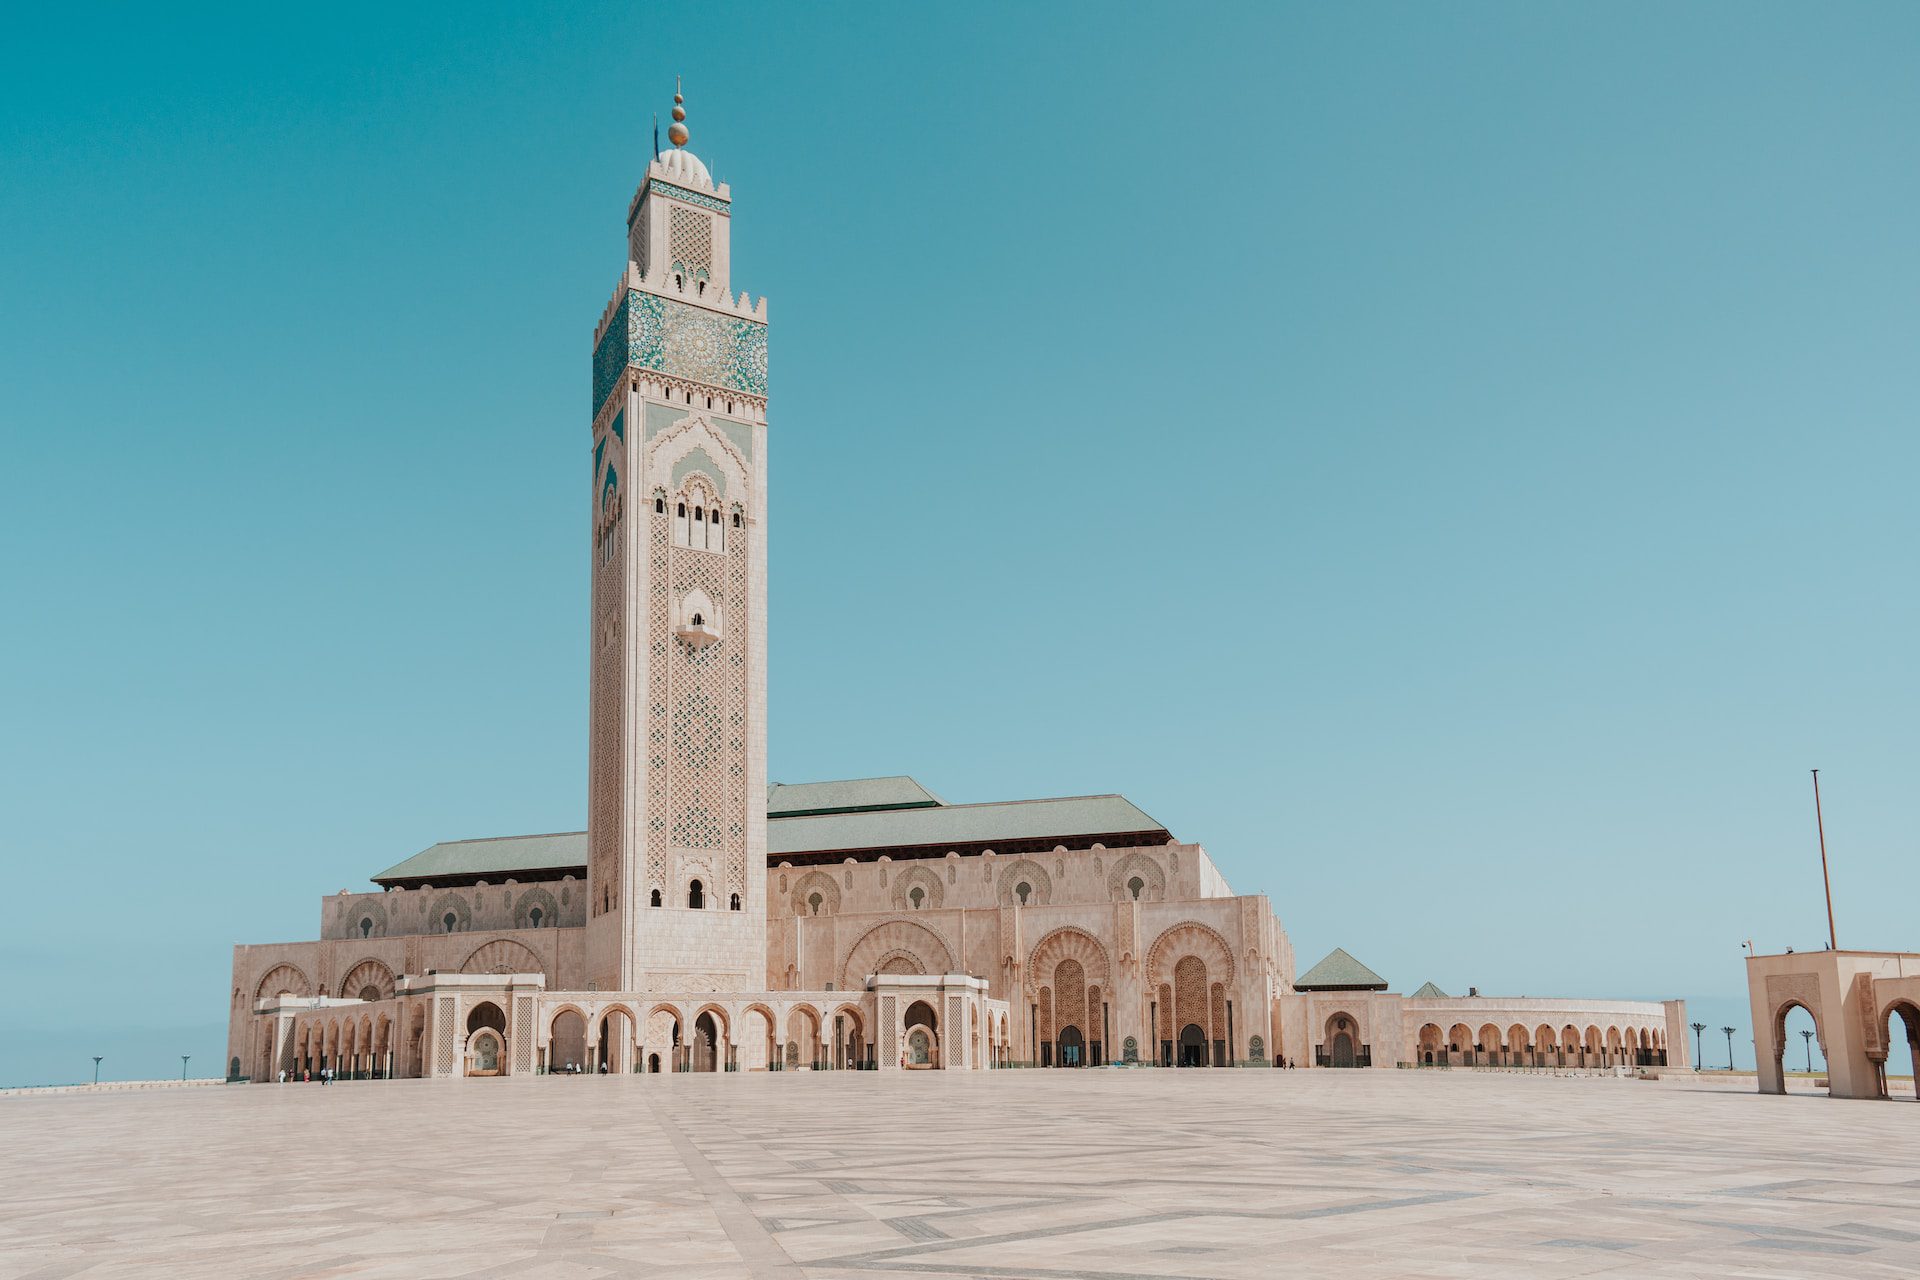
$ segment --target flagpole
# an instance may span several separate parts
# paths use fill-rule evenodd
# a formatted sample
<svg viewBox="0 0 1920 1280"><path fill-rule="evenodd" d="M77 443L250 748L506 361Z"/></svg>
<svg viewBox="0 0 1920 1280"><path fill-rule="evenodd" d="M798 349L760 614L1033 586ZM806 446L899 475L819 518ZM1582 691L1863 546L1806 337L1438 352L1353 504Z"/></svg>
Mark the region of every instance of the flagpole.
<svg viewBox="0 0 1920 1280"><path fill-rule="evenodd" d="M1835 933L1828 860L1824 840L1824 830L1818 782L1819 769L1812 770L1814 794L1816 805L1816 820L1822 862L1823 884L1825 891L1829 930L1830 950L1837 950L1837 938Z"/></svg>

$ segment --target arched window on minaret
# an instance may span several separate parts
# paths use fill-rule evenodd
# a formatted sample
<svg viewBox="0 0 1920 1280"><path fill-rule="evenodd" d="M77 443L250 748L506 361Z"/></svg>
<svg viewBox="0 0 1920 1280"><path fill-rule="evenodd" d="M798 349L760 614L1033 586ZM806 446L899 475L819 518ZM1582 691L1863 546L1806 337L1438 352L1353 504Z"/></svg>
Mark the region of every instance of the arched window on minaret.
<svg viewBox="0 0 1920 1280"><path fill-rule="evenodd" d="M688 907L692 909L704 909L704 887L702 881L695 879L690 882L688 894Z"/></svg>
<svg viewBox="0 0 1920 1280"><path fill-rule="evenodd" d="M682 500L676 504L676 513L673 540L676 546L690 546L689 531L688 508L686 501Z"/></svg>

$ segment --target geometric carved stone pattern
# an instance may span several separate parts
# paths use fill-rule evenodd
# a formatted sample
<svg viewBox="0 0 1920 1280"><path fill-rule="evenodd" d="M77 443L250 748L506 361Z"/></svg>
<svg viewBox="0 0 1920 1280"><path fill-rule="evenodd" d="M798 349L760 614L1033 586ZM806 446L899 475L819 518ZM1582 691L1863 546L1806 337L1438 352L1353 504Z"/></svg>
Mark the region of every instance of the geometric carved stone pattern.
<svg viewBox="0 0 1920 1280"><path fill-rule="evenodd" d="M534 999L528 995L515 998L515 1011L512 1030L514 1041L514 1050L511 1069L516 1074L530 1073L533 1068L534 1038Z"/></svg>
<svg viewBox="0 0 1920 1280"><path fill-rule="evenodd" d="M942 1067L964 1067L966 1060L966 1041L962 998L958 996L949 996L947 1003L945 1050Z"/></svg>
<svg viewBox="0 0 1920 1280"><path fill-rule="evenodd" d="M433 1032L436 1041L435 1074L441 1076L451 1075L454 1067L453 1056L455 1002L453 998L444 997L437 1000L438 1014Z"/></svg>
<svg viewBox="0 0 1920 1280"><path fill-rule="evenodd" d="M748 604L746 587L748 538L723 525L729 543L721 554L693 548L672 548L667 555L670 576L664 595L655 599L651 632L665 634L669 601L684 598L697 588L713 601L726 628L721 639L702 646L670 643L671 758L675 766L667 782L672 846L718 852L726 883L707 882L716 893L746 893L746 784L745 767ZM716 500L696 472L681 492L668 498L671 509L681 500L709 511Z"/></svg>
<svg viewBox="0 0 1920 1280"><path fill-rule="evenodd" d="M673 271L695 279L710 278L712 266L712 223L709 215L691 210L669 206L669 257Z"/></svg>

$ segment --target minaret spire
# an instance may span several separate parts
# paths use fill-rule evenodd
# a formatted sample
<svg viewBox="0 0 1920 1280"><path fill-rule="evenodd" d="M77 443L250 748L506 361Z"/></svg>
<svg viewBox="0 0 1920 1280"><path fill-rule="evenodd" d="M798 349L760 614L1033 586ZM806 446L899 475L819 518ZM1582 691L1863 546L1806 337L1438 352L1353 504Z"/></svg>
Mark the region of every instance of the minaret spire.
<svg viewBox="0 0 1920 1280"><path fill-rule="evenodd" d="M676 76L676 91L674 95L674 105L671 112L673 123L669 126L668 138L675 147L685 147L691 135L685 123L686 117L683 95L681 89L680 77Z"/></svg>

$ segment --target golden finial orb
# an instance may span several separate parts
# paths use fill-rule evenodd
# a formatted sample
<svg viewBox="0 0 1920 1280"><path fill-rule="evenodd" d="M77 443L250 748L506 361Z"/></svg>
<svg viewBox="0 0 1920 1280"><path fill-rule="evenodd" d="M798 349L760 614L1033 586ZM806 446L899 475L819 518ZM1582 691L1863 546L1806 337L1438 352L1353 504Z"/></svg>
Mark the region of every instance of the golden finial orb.
<svg viewBox="0 0 1920 1280"><path fill-rule="evenodd" d="M676 76L676 91L673 98L674 105L671 112L673 122L668 129L669 140L675 147L684 147L690 138L689 131L684 123L686 116L683 96Z"/></svg>

